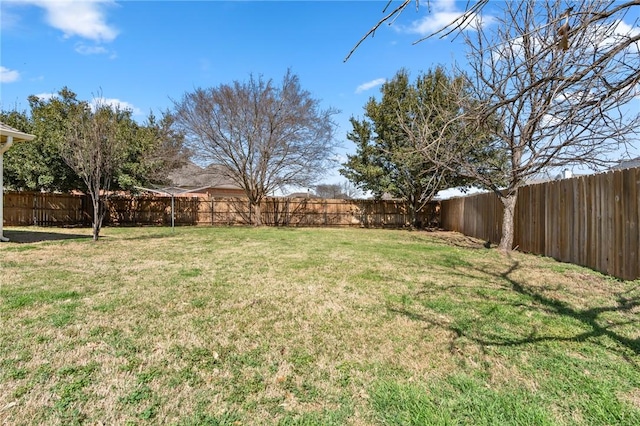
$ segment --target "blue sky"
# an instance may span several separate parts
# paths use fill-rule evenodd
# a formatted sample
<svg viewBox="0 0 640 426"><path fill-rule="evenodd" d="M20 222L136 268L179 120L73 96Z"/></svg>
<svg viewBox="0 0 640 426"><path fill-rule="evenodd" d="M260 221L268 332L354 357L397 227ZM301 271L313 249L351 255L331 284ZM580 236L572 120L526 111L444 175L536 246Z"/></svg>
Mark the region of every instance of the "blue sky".
<svg viewBox="0 0 640 426"><path fill-rule="evenodd" d="M246 80L250 73L279 81L289 67L300 79L302 87L322 101L322 105L339 109L337 138L345 147L339 152L342 156L353 149L346 137L350 116L362 116L363 106L369 97L378 95L381 84L404 67L414 76L435 66L466 61L461 38L441 40L434 38L412 46L414 41L450 22L466 5L467 1L431 0L430 11L424 0L417 10L412 4L392 26L383 25L371 39L364 42L345 64L344 58L361 37L382 17L386 1L99 1L3 0L0 4L1 30L0 49L0 108L28 110L27 96L33 95L47 96L67 86L87 101L100 94L109 101L132 109L137 120L142 122L151 110L156 112L172 107L172 100L197 87L210 87L236 80ZM483 12L490 18L491 4Z"/></svg>
<svg viewBox="0 0 640 426"><path fill-rule="evenodd" d="M337 108L342 112L335 117L339 127L337 136L344 146L343 154L351 149L345 136L350 127L348 120L352 115L359 116L367 99L378 94L380 85L404 66L415 75L436 65L464 59L460 41L431 40L412 46L413 42L430 30L448 22L466 4L449 1L435 2L430 15L426 6L408 9L394 25L381 27L372 39L367 40L345 64L344 59L355 44L382 16L386 1L265 1L261 2L185 1L74 1L56 2L44 0L1 1L1 5L1 65L0 99L2 109L28 109L27 97L32 94L46 96L68 85L82 99L89 100L98 95L132 109L137 120L143 121L149 112L171 108L172 100L197 87L209 87L237 80L246 80L251 73L278 81L289 68L300 77L302 86L327 107Z"/></svg>

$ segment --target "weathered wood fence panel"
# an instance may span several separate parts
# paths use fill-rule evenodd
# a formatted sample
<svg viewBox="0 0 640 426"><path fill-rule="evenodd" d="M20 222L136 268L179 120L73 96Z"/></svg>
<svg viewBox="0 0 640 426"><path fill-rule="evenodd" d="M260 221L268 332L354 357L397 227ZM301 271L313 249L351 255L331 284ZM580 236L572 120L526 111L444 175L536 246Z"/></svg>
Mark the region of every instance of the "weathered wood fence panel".
<svg viewBox="0 0 640 426"><path fill-rule="evenodd" d="M515 232L514 245L522 251L549 256L562 261L582 265L624 279L640 279L640 167L525 186L519 189L515 215ZM467 235L495 242L501 239L502 204L494 193L487 193L441 201L441 222L444 229L459 231Z"/></svg>
<svg viewBox="0 0 640 426"><path fill-rule="evenodd" d="M119 197L111 197L108 201L108 205L109 213L106 218L106 223L110 225L156 225L171 224L171 197L142 196L130 197L131 196ZM174 197L174 205L175 223L182 225L193 225L198 224L199 216L200 199L189 197Z"/></svg>
<svg viewBox="0 0 640 426"><path fill-rule="evenodd" d="M490 193L482 193L471 196L449 199L441 202L441 226L445 229L459 232L482 239L493 242L499 241L501 237L501 221L504 209L502 204L494 194Z"/></svg>
<svg viewBox="0 0 640 426"><path fill-rule="evenodd" d="M375 227L404 227L410 224L408 209L404 203L397 201L355 200L271 197L264 200L260 207L262 224L270 226L352 226ZM91 220L91 204L88 196L26 192L6 192L4 225L38 225L45 226L89 224ZM251 224L256 213L246 198L220 197L210 198L188 197L173 197L175 225L242 225ZM145 225L171 225L171 196L115 196L108 199L108 214L105 220L106 225L126 226ZM428 226L439 226L439 204L435 202L426 206L419 215L419 220Z"/></svg>
<svg viewBox="0 0 640 426"><path fill-rule="evenodd" d="M29 192L4 192L4 199L3 218L6 225L62 226L84 224L88 218L85 214L88 210L87 198L82 195Z"/></svg>

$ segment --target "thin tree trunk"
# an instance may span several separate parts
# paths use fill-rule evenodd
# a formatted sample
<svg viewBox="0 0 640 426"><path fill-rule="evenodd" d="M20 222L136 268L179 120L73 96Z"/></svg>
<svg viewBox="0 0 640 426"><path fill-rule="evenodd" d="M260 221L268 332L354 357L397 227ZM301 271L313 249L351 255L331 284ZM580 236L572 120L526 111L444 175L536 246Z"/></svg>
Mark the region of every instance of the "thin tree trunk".
<svg viewBox="0 0 640 426"><path fill-rule="evenodd" d="M421 221L419 217L420 207L420 202L418 198L414 198L412 210L412 219L413 227L416 229L422 229L423 227L422 221Z"/></svg>
<svg viewBox="0 0 640 426"><path fill-rule="evenodd" d="M412 196L408 196L406 205L407 205L409 216L409 227L412 229L418 229L420 228L418 220L418 209L417 205L418 203L417 198Z"/></svg>
<svg viewBox="0 0 640 426"><path fill-rule="evenodd" d="M92 226L93 234L93 241L97 241L99 237L101 221L100 202L99 197L92 195L93 211L93 222Z"/></svg>
<svg viewBox="0 0 640 426"><path fill-rule="evenodd" d="M409 226L411 229L415 229L416 225L416 216L415 205L410 200L407 204L407 205L409 212Z"/></svg>
<svg viewBox="0 0 640 426"><path fill-rule="evenodd" d="M501 202L503 203L504 209L502 228L502 237L498 249L504 252L510 252L513 248L515 221L515 209L517 198L517 191L500 198Z"/></svg>
<svg viewBox="0 0 640 426"><path fill-rule="evenodd" d="M251 205L253 214L253 222L254 226L261 226L262 224L261 215L261 211L260 202L250 201Z"/></svg>

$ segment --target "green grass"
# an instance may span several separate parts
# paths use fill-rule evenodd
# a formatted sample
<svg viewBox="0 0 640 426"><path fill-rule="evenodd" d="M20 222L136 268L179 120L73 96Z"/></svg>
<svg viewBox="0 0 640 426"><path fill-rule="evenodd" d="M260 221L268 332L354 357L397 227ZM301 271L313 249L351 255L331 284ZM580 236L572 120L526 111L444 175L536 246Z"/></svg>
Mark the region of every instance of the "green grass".
<svg viewBox="0 0 640 426"><path fill-rule="evenodd" d="M4 424L339 425L640 425L640 281L621 282L577 266L519 253L505 256L459 234L359 229L193 228L106 228L98 244L84 238L56 240L50 228L43 242L1 243L0 330L0 418ZM54 230L63 236L91 230ZM25 232L46 232L37 228L20 228Z"/></svg>

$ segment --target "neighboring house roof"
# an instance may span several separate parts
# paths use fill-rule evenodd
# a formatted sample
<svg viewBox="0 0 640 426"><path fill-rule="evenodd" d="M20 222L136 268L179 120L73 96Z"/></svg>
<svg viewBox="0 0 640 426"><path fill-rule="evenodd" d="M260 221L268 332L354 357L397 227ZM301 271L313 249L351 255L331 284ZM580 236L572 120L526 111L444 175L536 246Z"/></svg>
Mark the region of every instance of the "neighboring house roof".
<svg viewBox="0 0 640 426"><path fill-rule="evenodd" d="M224 166L218 165L211 165L203 168L191 162L187 162L184 166L173 171L167 176L173 186L188 188L202 188L207 187L243 190L224 174Z"/></svg>
<svg viewBox="0 0 640 426"><path fill-rule="evenodd" d="M640 157L637 157L637 158L626 160L621 161L616 165L611 168L613 170L625 169L630 168L640 167Z"/></svg>
<svg viewBox="0 0 640 426"><path fill-rule="evenodd" d="M529 178L525 180L524 185L531 185L545 183L565 179L569 179L582 176L578 174L574 174L570 169L565 169L560 173L559 173L554 176L548 175L546 176Z"/></svg>

